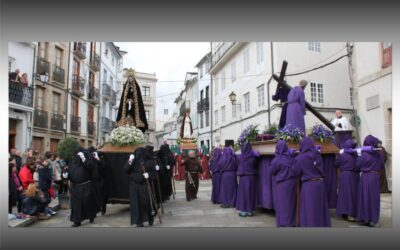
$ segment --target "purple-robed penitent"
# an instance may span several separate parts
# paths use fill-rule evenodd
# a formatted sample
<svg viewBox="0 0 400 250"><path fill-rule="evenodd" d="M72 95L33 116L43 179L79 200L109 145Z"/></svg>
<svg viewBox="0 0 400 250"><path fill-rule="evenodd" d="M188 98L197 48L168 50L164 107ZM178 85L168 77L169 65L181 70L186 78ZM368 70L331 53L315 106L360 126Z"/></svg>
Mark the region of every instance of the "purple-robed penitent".
<svg viewBox="0 0 400 250"><path fill-rule="evenodd" d="M227 205L235 208L236 203L237 189L237 178L236 174L237 168L237 162L236 157L233 151L230 147L225 147L221 156L221 173L222 171L220 186L220 191L219 195L220 201L223 205Z"/></svg>
<svg viewBox="0 0 400 250"><path fill-rule="evenodd" d="M258 186L258 206L268 209L275 209L275 201L276 185L275 176L272 175L270 170L271 168L271 163L274 158L274 156L269 155L265 155L260 158L258 165L258 174L257 178Z"/></svg>
<svg viewBox="0 0 400 250"><path fill-rule="evenodd" d="M219 148L215 148L212 154L210 161L209 167L212 174L212 188L211 201L214 203L220 203L219 195L220 191L221 171L219 161L221 157L221 152L223 151Z"/></svg>
<svg viewBox="0 0 400 250"><path fill-rule="evenodd" d="M294 158L289 154L288 149L287 143L283 140L279 140L276 145L275 153L275 157L271 164L271 173L276 176L276 194L275 192L276 199L276 203L275 207L276 213L276 225L279 227L291 227L296 226L296 187L297 181L293 169Z"/></svg>
<svg viewBox="0 0 400 250"><path fill-rule="evenodd" d="M300 206L299 210L300 218L299 217L300 226L305 227L330 227L331 225L330 217L326 194L325 185L324 180L319 180L325 176L322 166L322 158L319 152L315 150L313 139L306 137L300 142L300 154L295 158L294 167L295 176L301 176Z"/></svg>
<svg viewBox="0 0 400 250"><path fill-rule="evenodd" d="M336 209L336 213L338 216L347 215L351 216L356 217L357 211L357 196L359 181L359 174L360 170L356 163L357 157L355 153L346 151L338 157L335 164L340 170L339 185L339 189ZM343 144L343 149L350 149L354 148L355 144L353 140L349 139Z"/></svg>
<svg viewBox="0 0 400 250"><path fill-rule="evenodd" d="M332 209L336 208L337 202L337 169L335 166L335 155L333 154L325 154L323 158L322 156L323 161L323 165L322 165L325 176L325 183L327 195L328 206L331 210Z"/></svg>
<svg viewBox="0 0 400 250"><path fill-rule="evenodd" d="M246 143L241 146L241 154L236 157L238 163L237 176L239 176L239 182L237 192L236 209L240 211L245 212L252 213L256 209L257 205L257 167L257 159L259 156L259 152L252 150L250 143Z"/></svg>
<svg viewBox="0 0 400 250"><path fill-rule="evenodd" d="M380 210L380 178L379 171L384 170L384 160L382 156L379 152L376 151L372 152L363 152L361 157L358 158L356 164L360 169L362 173L360 180L358 191L357 214L357 218L359 222L366 222L364 223L372 222L376 224L379 220ZM369 135L364 139L364 146L375 146L379 143L379 139L373 136Z"/></svg>
<svg viewBox="0 0 400 250"><path fill-rule="evenodd" d="M286 125L290 124L298 128L304 133L305 133L305 122L304 117L306 113L305 104L305 97L304 92L302 88L298 86L296 86L289 92L288 99L288 104L286 118Z"/></svg>
<svg viewBox="0 0 400 250"><path fill-rule="evenodd" d="M277 89L276 93L272 97L273 100L276 101L280 100L282 104L283 103L284 103L282 109L278 128L282 128L285 126L286 122L287 107L288 105L287 101L288 99L288 95L290 91L288 88L284 87L281 87Z"/></svg>

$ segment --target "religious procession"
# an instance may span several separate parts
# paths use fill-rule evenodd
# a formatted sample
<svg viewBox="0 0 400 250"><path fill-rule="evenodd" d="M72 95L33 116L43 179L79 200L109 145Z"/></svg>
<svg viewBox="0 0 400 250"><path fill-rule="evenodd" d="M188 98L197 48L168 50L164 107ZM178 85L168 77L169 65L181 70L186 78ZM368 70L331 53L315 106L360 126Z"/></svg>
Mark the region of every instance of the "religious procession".
<svg viewBox="0 0 400 250"><path fill-rule="evenodd" d="M211 43L212 50L196 64L200 73L186 72L185 89L172 96L179 112L163 122L163 131L154 134L154 118L149 111L151 96L149 76L129 68L124 68L124 81L121 85L119 98L110 109L99 109L105 113L115 113L115 121L103 119L111 125L106 139L94 145L71 137L58 142L58 146L41 157L37 150L43 151L44 146L36 140L25 156L21 158L15 144L11 146L9 161L9 222L22 221L31 227L89 227L93 226L180 227L246 226L253 227L378 227L390 225L391 217L391 177L388 173L391 147L383 133L366 128L370 113L354 112L354 104L352 109L343 107L325 108L319 104L330 98L329 93L323 93L323 84L315 83L307 73L331 67L336 61L353 56L350 52L358 45L342 44L347 54L331 62L299 73L286 73L292 62L283 59L278 70L270 72L267 83L257 87L258 114L243 119L242 113L249 113L252 101L248 90L232 87L232 93L225 97L232 107L232 121L226 118L226 105L222 99L210 100L216 91L225 91L227 78L213 78L221 70L217 64L221 58L214 59L213 49L235 52L234 48L245 50L245 72L249 71L249 49L257 49L259 64L264 60L263 43ZM273 84L275 88L271 96L268 88L268 108L264 102L264 87ZM168 116L168 99L160 107L160 117ZM374 99L367 99L367 109L378 111ZM308 49L315 52L321 49L321 44L308 43ZM88 113L87 119L103 116L99 113ZM120 55L127 53L110 43ZM195 84L200 88L200 98L195 98L199 93L194 91ZM81 43L74 43L76 50L82 50ZM11 80L16 84L15 74L10 74ZM391 107L382 112L386 118ZM212 105L223 107L210 111ZM202 83L207 74L207 84ZM351 96L356 91L351 87ZM244 94L242 99L236 92Z"/></svg>

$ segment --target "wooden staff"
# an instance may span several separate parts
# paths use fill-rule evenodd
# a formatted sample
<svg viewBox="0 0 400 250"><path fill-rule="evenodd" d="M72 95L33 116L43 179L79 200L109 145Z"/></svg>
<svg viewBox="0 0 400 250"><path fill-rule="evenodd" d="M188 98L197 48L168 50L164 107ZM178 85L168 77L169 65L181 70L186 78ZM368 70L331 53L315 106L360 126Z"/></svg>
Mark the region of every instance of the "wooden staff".
<svg viewBox="0 0 400 250"><path fill-rule="evenodd" d="M154 195L151 190L151 187L148 179L146 178L145 178L147 183L147 187L149 195L150 201L151 209L155 211L157 216L158 216L160 224L162 223L161 216L159 214L157 209L154 209L154 205L156 204L152 202L155 202ZM143 172L144 173L146 172L144 166L142 166Z"/></svg>
<svg viewBox="0 0 400 250"><path fill-rule="evenodd" d="M164 210L162 202L162 196L160 182L158 174L157 175L157 180L159 193L160 199L160 203L162 214L164 214Z"/></svg>

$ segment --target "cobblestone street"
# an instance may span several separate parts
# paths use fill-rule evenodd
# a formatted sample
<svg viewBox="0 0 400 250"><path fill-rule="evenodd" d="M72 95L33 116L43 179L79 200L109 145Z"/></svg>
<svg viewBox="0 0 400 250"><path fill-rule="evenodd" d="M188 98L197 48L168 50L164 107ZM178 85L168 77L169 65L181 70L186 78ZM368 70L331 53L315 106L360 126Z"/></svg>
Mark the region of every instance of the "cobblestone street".
<svg viewBox="0 0 400 250"><path fill-rule="evenodd" d="M225 209L219 207L219 205L215 205L210 202L211 188L211 181L201 181L199 191L198 199L190 202L186 202L183 181L177 182L176 183L177 192L176 199L172 199L164 203L164 212L161 225L156 217L153 227L275 227L275 218L274 213L270 211L258 210L253 217L240 218L236 210L231 208ZM82 227L131 227L130 220L129 206L120 204L108 204L107 212L104 216L98 215L93 225L86 221L82 222ZM35 222L31 227L70 227L71 223L68 218L69 210L59 210L57 215L47 220ZM391 194L381 194L381 212L380 227L391 227L392 224L391 219ZM355 223L345 221L335 215L335 210L331 210L331 217L332 227L363 227Z"/></svg>

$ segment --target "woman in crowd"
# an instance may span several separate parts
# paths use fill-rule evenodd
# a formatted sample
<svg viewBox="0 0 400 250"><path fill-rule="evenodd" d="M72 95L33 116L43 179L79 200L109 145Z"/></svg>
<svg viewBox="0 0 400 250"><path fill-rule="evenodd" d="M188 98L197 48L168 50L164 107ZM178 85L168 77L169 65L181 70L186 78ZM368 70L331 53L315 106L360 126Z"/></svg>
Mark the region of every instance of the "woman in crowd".
<svg viewBox="0 0 400 250"><path fill-rule="evenodd" d="M21 169L18 175L25 191L28 188L29 184L34 183L33 175L35 171L36 167L35 163L35 159L30 157L30 158L27 159L26 163Z"/></svg>
<svg viewBox="0 0 400 250"><path fill-rule="evenodd" d="M50 199L45 197L45 196L41 191L37 189L36 185L34 183L30 183L24 192L24 196L22 200L22 212L25 214L32 216L38 216L40 220L41 219L47 219L51 216L45 213L45 210L49 203L50 203Z"/></svg>
<svg viewBox="0 0 400 250"><path fill-rule="evenodd" d="M17 172L17 168L15 164L10 162L9 165L9 213L12 213L12 210L13 206L17 205L17 210L19 215L21 215L22 210L21 209L21 200L23 189L22 185L18 177Z"/></svg>
<svg viewBox="0 0 400 250"><path fill-rule="evenodd" d="M296 226L296 203L297 199L296 194L296 186L297 182L293 168L294 159L289 152L289 150L286 141L282 140L279 140L276 145L275 153L275 157L272 161L271 166L271 171L272 175L276 176L276 201L277 203L275 208L276 212L276 225L279 227L292 227Z"/></svg>
<svg viewBox="0 0 400 250"><path fill-rule="evenodd" d="M239 216L243 217L248 216L253 216L253 213L256 208L257 204L257 158L260 156L258 152L252 149L250 143L244 143L241 147L241 154L237 156L238 165L237 176L239 176L239 182L238 186L237 195L236 209L240 211Z"/></svg>

